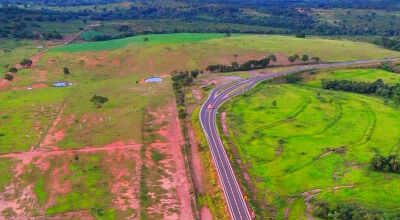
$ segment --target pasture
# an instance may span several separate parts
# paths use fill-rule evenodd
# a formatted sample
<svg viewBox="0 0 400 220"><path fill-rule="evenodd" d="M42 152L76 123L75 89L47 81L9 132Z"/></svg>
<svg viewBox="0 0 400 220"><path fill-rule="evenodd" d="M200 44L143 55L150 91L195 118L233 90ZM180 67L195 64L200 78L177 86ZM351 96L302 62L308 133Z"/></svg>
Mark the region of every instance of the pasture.
<svg viewBox="0 0 400 220"><path fill-rule="evenodd" d="M369 162L376 153L386 155L399 152L399 140L397 135L400 131L398 109L393 103L385 104L383 99L375 97L342 92L329 91L318 88L314 81L309 84L306 80L300 84L285 84L270 82L261 83L247 93L233 99L223 106L223 111L227 112L227 124L230 135L223 138L236 149L242 165L249 174L256 192L255 199L261 207L273 206L278 219L286 218L293 219L303 218L312 211L306 208L310 198L327 200L335 204L355 204L370 210L379 211L391 214L400 212L398 205L400 193L397 189L400 184L400 175L372 171L369 166ZM315 78L345 78L373 80L372 77L398 80L397 75L379 70L363 69L336 70L315 75ZM265 217L271 215L261 209L260 215Z"/></svg>
<svg viewBox="0 0 400 220"><path fill-rule="evenodd" d="M234 35L227 37L223 34L166 34L140 36L109 41L66 45L54 48L35 60L33 67L19 70L12 83L1 88L0 97L0 161L4 167L4 175L0 180L0 201L6 201L7 206L2 214L8 218L19 217L46 216L57 218L126 218L159 219L163 217L177 219L191 215L190 202L180 203L179 201L190 201L190 186L186 178L181 149L182 139L177 119L173 92L171 88L170 74L175 70L203 69L210 64L240 62L267 56L272 53L277 54L278 61L287 62L287 55L307 53L311 56L320 56L325 61L350 60L398 56L398 52L384 50L369 44L346 41L335 41L316 38L301 39L285 36L259 35ZM267 85L275 88L277 99L276 119L288 117L308 119L305 114L311 106L316 107L308 113L312 120L305 122L304 127L325 118L330 119L340 112L338 106L349 109L351 104L341 104L347 96L359 110L359 118L372 115L358 99L363 99L374 110L373 101L379 99L348 95L339 96L326 92L322 94L326 99L332 98L337 105L322 104L319 111L316 97L312 98L313 88L298 86ZM12 55L2 54L9 66L37 52L33 42L28 42L24 47L15 49ZM280 179L275 182L259 183L260 187L269 186L280 187L281 194L293 193L326 184L288 187L290 180L276 186ZM89 100L95 95L105 96L110 100L100 108L96 108ZM276 127L276 136L285 125L292 133L302 129L290 120ZM290 160L284 162L287 169L295 169L297 151ZM365 154L354 154L361 164L366 162L372 153L367 151ZM142 83L143 79L149 77L163 77L162 83ZM282 155L294 148L289 142L299 140L294 137L285 143ZM53 82L72 82L71 87L53 88ZM272 173L265 173L254 161L255 174L267 177ZM256 156L271 159L276 147ZM279 138L261 134L271 147ZM321 146L308 155L308 159L325 149ZM199 199L208 205L213 198L207 196ZM222 200L215 181L212 190ZM259 117L265 120L274 119L269 113ZM222 208L214 206L213 213L223 213ZM394 115L393 109L385 105L383 109ZM308 142L316 144L323 141L306 138ZM215 77L204 73L199 80ZM370 125L361 121L358 126L362 129ZM240 134L239 138L250 138L251 134ZM280 91L289 96L290 102L279 101L287 98ZM247 77L249 73L235 73L235 75ZM70 74L63 74L63 68L69 68ZM259 101L267 106L272 101ZM301 92L290 95L295 88ZM136 160L135 164L122 162ZM395 123L389 129L397 129ZM314 133L317 126L308 131ZM183 185L176 179L185 180ZM281 172L277 167L273 173ZM391 144L392 139L384 138ZM257 153L249 151L249 156ZM302 202L296 202L298 208ZM78 197L82 200L74 202Z"/></svg>

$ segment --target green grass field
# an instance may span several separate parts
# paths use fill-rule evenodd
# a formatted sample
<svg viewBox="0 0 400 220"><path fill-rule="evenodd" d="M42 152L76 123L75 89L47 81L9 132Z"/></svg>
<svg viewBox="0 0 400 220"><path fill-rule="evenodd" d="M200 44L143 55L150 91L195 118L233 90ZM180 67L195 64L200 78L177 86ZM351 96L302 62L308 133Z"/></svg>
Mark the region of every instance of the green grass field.
<svg viewBox="0 0 400 220"><path fill-rule="evenodd" d="M396 135L400 131L398 109L391 103L385 105L383 99L374 97L355 94L322 90L316 87L315 80L296 85L273 83L262 83L248 93L235 98L224 106L228 118L227 120L230 136L225 138L236 147L243 164L247 169L257 190L256 199L260 204L274 206L277 219L283 219L285 207L290 206L290 219L304 218L305 207L304 200L297 199L291 204L287 204L290 199L310 190L322 190L315 199L323 199L338 204L343 203L356 204L372 210L378 210L390 213L400 213L398 205L400 193L397 189L400 184L400 176L396 174L374 172L369 167L369 162L375 153L386 155L399 152L399 140ZM363 69L354 70L335 70L335 74L329 72L318 74L314 78L342 78L360 80L375 80L371 77L390 79L393 83L398 81L397 75L379 70ZM334 186L350 186L353 188L341 188L333 191ZM271 214L261 210L261 215L265 217ZM330 150L344 148L344 152ZM271 104L276 99L277 107Z"/></svg>
<svg viewBox="0 0 400 220"><path fill-rule="evenodd" d="M235 35L226 38L224 34L166 34L141 36L102 42L80 43L57 47L43 55L33 67L19 71L11 85L0 92L0 154L40 150L47 151L55 148L62 150L104 146L119 141L146 145L165 140L157 131L163 126L145 123L155 121L155 116L150 120L149 111L159 112L170 105L173 95L169 76L173 70L183 70L204 69L208 64L229 63L235 60L233 55L237 53L239 62L275 53L284 57L295 53L319 56L326 61L333 61L398 56L398 52L384 50L369 44L346 41L323 40L318 38L302 39L286 36L264 35ZM4 168L4 175L0 180L0 190L10 184L16 187L16 192L31 184L39 210L28 210L35 215L53 215L84 210L88 216L122 219L121 215L130 216L140 213L135 209L128 209L122 214L120 208L106 206L115 194L111 192L110 187L103 184L118 182L112 169L133 169L131 165L115 163L119 155L97 153L80 153L81 159L77 169L73 161L73 155L68 153L56 157L48 156L45 162L38 157L20 166L21 161L10 159L0 160ZM259 175L267 181L257 182L257 187L279 191L277 206L281 214L287 193L291 195L310 188L334 184L328 178L319 185L308 184L289 188L291 177L269 180L270 176L282 171L278 168L265 172L263 166L273 162L280 129L288 129L290 135L304 130L304 136L328 125L315 126L308 131L303 128L323 119L330 121L343 111L338 107L348 110L352 104L359 110L359 116L349 121L360 121L360 128L365 129L371 125L362 121L362 117L374 117L369 113L376 110L372 102L384 102L378 99L346 94L342 95L328 92L321 95L327 99L332 98L336 104L324 103L319 106L312 87L319 86L317 77L306 86L291 86L269 85L279 103L273 117L270 113L256 117L260 109L273 111L267 107L273 100L258 99L259 104L266 104L258 109L253 109L251 120L263 119L258 124L272 120L282 120L290 116L305 124L300 127L292 120L284 121L281 125L274 127L276 137L258 133L253 128L239 137L250 139L251 150L246 149L253 160L262 162L244 161L255 165L252 175ZM161 218L159 213L153 213L155 206L159 204L166 192L161 187L161 180L174 177L174 171L164 174L164 163L172 157L166 152L152 147L147 150L149 155L140 155L141 162L148 162L144 173L131 176L140 179L142 192L156 192L156 197L150 199L151 203L145 214L153 219ZM199 200L201 204L206 205L220 218L226 218L222 205L210 205L214 200L223 201L216 179L210 176L214 180L210 183L213 196L203 195ZM17 47L12 54L1 54L11 66L37 51L32 41ZM109 101L99 110L89 101L94 94L108 97ZM288 161L282 162L286 169L296 169L299 151L288 156ZM350 151L345 155L362 164L367 162L372 152L352 155ZM292 215L301 217L304 204L297 200L292 205ZM15 184L19 179L6 171L18 168L26 181L23 185ZM282 156L297 144L299 137L291 137L284 146ZM153 76L163 76L163 83L139 83L142 79ZM59 81L73 82L72 87L60 88L52 87L53 83ZM256 152L263 149L256 144L262 141L276 147L268 148L263 155ZM54 191L58 183L52 180L58 180L70 187L64 192ZM335 200L346 198L339 194L328 194L323 198ZM324 144L305 157L309 158L325 149ZM375 133L386 135L375 129L369 143L380 143L380 139L373 139ZM391 107L381 105L387 115L396 113ZM211 158L204 147L202 155L209 162ZM388 80L393 80L388 73L376 72ZM68 77L63 74L63 67L68 67L71 73ZM323 143L322 139L310 139L308 143ZM396 124L391 124L386 127L396 133ZM397 140L384 137L389 146ZM213 174L213 166L207 166L208 176ZM275 201L273 194L267 194L268 201ZM360 100L365 100L372 110L368 110ZM390 120L382 117L375 124ZM249 77L244 73L233 73L238 76ZM210 77L214 75L202 75L199 80ZM145 195L139 203L147 204ZM133 158L140 153L135 151L130 154ZM149 37L149 42L143 42L143 37ZM328 140L335 143L339 137ZM26 90L27 86L33 86L33 90ZM155 178L160 178L158 182L151 182ZM244 103L241 111L246 112ZM271 98L269 90L265 95ZM355 139L363 136L357 133ZM147 130L152 130L153 134L148 134ZM230 122L236 122L238 116ZM78 198L82 199L78 202L73 202ZM348 99L352 102L343 104ZM171 212L178 210L173 207Z"/></svg>
<svg viewBox="0 0 400 220"><path fill-rule="evenodd" d="M324 79L351 80L368 82L372 82L378 79L382 79L385 83L392 84L400 83L400 75L389 72L384 70L376 69L337 69L339 70L325 71L315 75L310 75L307 80L307 84L312 86L321 87L321 80Z"/></svg>
<svg viewBox="0 0 400 220"><path fill-rule="evenodd" d="M190 43L185 48L196 57L201 55L194 55L197 53L204 53L209 55L214 49L239 52L242 51L253 51L267 54L272 53L279 53L288 56L295 54L307 54L311 56L319 56L325 61L333 62L338 61L392 57L398 57L400 52L385 50L371 44L360 42L333 40L318 38L310 38L302 39L289 36L275 35L234 35L230 38L224 37L224 34L192 34L186 33L184 34L167 34L139 36L108 41L74 44L55 48L51 51L58 52L93 51L117 49L123 47L129 48L137 46L147 46L163 44L181 44ZM143 37L149 37L149 42L143 41Z"/></svg>
<svg viewBox="0 0 400 220"><path fill-rule="evenodd" d="M138 36L119 39L107 41L86 43L80 44L73 44L53 49L52 51L63 52L89 51L109 50L116 49L123 47L127 45L142 46L147 46L160 44L179 43L188 43L206 40L214 38L219 38L224 37L224 34L187 34L166 34L160 35L154 34L142 36ZM148 37L149 41L144 41L144 37Z"/></svg>

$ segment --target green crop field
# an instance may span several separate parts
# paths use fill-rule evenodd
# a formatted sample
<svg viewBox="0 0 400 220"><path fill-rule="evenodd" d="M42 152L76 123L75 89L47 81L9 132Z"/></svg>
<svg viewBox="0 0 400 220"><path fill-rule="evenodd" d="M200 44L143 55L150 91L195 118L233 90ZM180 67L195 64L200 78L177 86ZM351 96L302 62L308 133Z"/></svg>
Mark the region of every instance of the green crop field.
<svg viewBox="0 0 400 220"><path fill-rule="evenodd" d="M392 73L371 69L354 69L330 71L314 75L315 79L298 84L286 84L270 82L261 83L247 93L235 98L224 105L223 110L227 112L227 124L230 135L224 137L226 141L236 148L242 164L251 177L252 184L256 191L255 198L260 207L259 214L265 218L270 215L265 207L273 207L276 218L303 219L306 215L307 192L317 191L313 199L328 201L334 204L349 204L361 206L369 210L383 211L388 214L399 213L400 175L373 171L369 166L370 159L377 153L384 155L400 152L398 134L400 130L398 109L392 102L385 106L383 98L319 89L315 81L322 78L347 79L371 81L381 77L388 83L398 82L398 76ZM285 215L285 209L290 211ZM274 100L277 104L273 105Z"/></svg>

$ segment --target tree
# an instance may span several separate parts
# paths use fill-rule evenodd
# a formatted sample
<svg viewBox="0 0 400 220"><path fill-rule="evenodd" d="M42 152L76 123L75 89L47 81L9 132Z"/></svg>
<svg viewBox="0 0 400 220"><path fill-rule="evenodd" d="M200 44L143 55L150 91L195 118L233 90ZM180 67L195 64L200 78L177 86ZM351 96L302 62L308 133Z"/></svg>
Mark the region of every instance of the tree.
<svg viewBox="0 0 400 220"><path fill-rule="evenodd" d="M298 59L294 56L289 56L288 58L288 62L289 61L292 63L296 61Z"/></svg>
<svg viewBox="0 0 400 220"><path fill-rule="evenodd" d="M302 59L303 63L307 62L309 60L309 56L305 54L303 55L301 61Z"/></svg>
<svg viewBox="0 0 400 220"><path fill-rule="evenodd" d="M238 70L240 67L238 63L237 62L233 62L232 61L231 66L233 70Z"/></svg>
<svg viewBox="0 0 400 220"><path fill-rule="evenodd" d="M65 67L64 66L63 71L64 75L66 76L70 74L69 68Z"/></svg>
<svg viewBox="0 0 400 220"><path fill-rule="evenodd" d="M79 156L75 153L74 155L75 165L76 170L75 171L75 175L77 175L78 167Z"/></svg>
<svg viewBox="0 0 400 220"><path fill-rule="evenodd" d="M4 80L5 78L8 82L9 81L10 84L12 80L13 82L14 76L10 74L5 74Z"/></svg>
<svg viewBox="0 0 400 220"><path fill-rule="evenodd" d="M272 106L276 107L277 105L277 101L275 100L272 101Z"/></svg>
<svg viewBox="0 0 400 220"><path fill-rule="evenodd" d="M10 67L12 68L9 68L9 72L13 73L17 73L18 71L18 69L14 67Z"/></svg>
<svg viewBox="0 0 400 220"><path fill-rule="evenodd" d="M319 63L320 61L320 57L317 57L315 56L310 59L316 62L314 63Z"/></svg>
<svg viewBox="0 0 400 220"><path fill-rule="evenodd" d="M238 54L234 54L233 56L236 61L238 57Z"/></svg>
<svg viewBox="0 0 400 220"><path fill-rule="evenodd" d="M96 107L97 108L101 108L104 103L108 102L108 98L106 97L94 95L90 100Z"/></svg>
<svg viewBox="0 0 400 220"><path fill-rule="evenodd" d="M191 71L191 77L194 78L195 78L199 75L200 71L196 69L196 70Z"/></svg>
<svg viewBox="0 0 400 220"><path fill-rule="evenodd" d="M144 37L143 40L144 42L148 42L149 40L149 38L148 37Z"/></svg>
<svg viewBox="0 0 400 220"><path fill-rule="evenodd" d="M298 82L301 81L301 78L298 76L294 74L289 74L291 75L285 75L284 77L288 83L289 83L293 84Z"/></svg>
<svg viewBox="0 0 400 220"><path fill-rule="evenodd" d="M305 38L306 36L304 32L300 32L302 33L297 33L296 32L295 37L300 38Z"/></svg>
<svg viewBox="0 0 400 220"><path fill-rule="evenodd" d="M277 60L276 56L272 54L268 56L268 60L269 59L274 62L278 61Z"/></svg>
<svg viewBox="0 0 400 220"><path fill-rule="evenodd" d="M297 59L299 59L300 58L298 54L294 54L296 55L292 55Z"/></svg>
<svg viewBox="0 0 400 220"><path fill-rule="evenodd" d="M20 63L21 66L25 67L29 67L33 64L32 60L28 59L23 59Z"/></svg>

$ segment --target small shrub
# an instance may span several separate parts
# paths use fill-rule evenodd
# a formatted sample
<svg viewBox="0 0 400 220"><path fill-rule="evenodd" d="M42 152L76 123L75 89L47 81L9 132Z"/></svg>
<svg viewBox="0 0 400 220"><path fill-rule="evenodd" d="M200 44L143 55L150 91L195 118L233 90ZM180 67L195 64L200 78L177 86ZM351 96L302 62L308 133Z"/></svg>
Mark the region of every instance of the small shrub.
<svg viewBox="0 0 400 220"><path fill-rule="evenodd" d="M151 155L153 162L157 162L156 163L164 159L165 157L165 155L153 149L151 151L152 153L152 157Z"/></svg>
<svg viewBox="0 0 400 220"><path fill-rule="evenodd" d="M285 80L289 83L293 84L298 82L302 80L301 79L299 76L292 74L284 76Z"/></svg>

